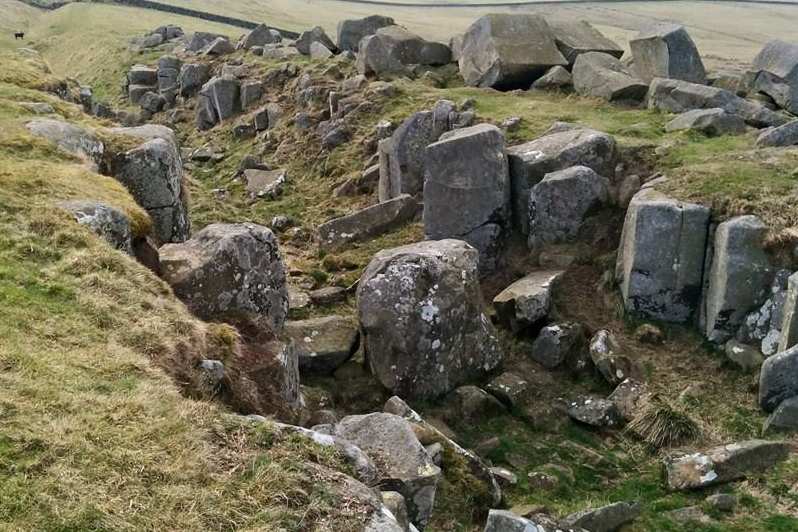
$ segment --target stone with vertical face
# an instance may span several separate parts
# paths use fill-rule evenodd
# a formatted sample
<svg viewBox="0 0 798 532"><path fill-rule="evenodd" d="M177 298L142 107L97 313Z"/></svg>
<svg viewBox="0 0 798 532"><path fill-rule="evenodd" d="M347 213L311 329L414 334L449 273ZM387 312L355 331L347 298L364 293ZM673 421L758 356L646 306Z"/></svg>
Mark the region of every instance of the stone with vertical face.
<svg viewBox="0 0 798 532"><path fill-rule="evenodd" d="M457 238L465 240L480 251L481 269L491 270L495 265L498 242L503 236L503 228L508 225L509 217L510 187L504 135L496 126L482 124L444 134L439 141L427 147L425 161L424 208L424 221L425 233L428 239ZM492 226L489 233L484 233L486 226Z"/></svg>
<svg viewBox="0 0 798 532"><path fill-rule="evenodd" d="M671 322L686 322L697 313L700 301L710 210L704 206L677 201L649 187L635 195L629 206L624 225L616 270L626 311L646 317Z"/></svg>
<svg viewBox="0 0 798 532"><path fill-rule="evenodd" d="M743 322L749 312L763 303L767 296L774 271L763 248L763 243L768 229L761 220L754 216L739 216L731 219L719 225L715 234L714 251L710 269L707 273L709 281L704 303L705 307L705 336L712 342L723 343L732 337Z"/></svg>
<svg viewBox="0 0 798 532"><path fill-rule="evenodd" d="M707 82L706 72L698 50L692 39L683 26L669 23L655 23L642 30L630 43L635 69L638 76L647 83L656 78L668 78L703 84Z"/></svg>

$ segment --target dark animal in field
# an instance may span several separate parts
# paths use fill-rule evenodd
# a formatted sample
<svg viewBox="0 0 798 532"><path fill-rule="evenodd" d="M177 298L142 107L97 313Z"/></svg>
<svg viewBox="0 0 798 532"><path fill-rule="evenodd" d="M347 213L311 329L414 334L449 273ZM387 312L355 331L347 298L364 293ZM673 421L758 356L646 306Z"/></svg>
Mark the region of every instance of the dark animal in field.
<svg viewBox="0 0 798 532"><path fill-rule="evenodd" d="M15 40L21 39L24 40L24 36L25 36L24 32L18 32L14 33Z"/></svg>

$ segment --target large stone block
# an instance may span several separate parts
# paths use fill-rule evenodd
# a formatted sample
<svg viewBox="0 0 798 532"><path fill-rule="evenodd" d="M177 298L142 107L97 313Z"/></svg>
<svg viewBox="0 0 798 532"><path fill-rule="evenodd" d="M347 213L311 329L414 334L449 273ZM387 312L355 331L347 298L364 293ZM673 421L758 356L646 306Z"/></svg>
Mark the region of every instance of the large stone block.
<svg viewBox="0 0 798 532"><path fill-rule="evenodd" d="M576 60L572 71L574 88L577 93L587 96L597 97L613 102L621 102L636 104L644 100L648 89L648 85L630 73L628 69L614 56L599 52L588 52L578 56Z"/></svg>
<svg viewBox="0 0 798 532"><path fill-rule="evenodd" d="M406 398L433 398L444 394L471 379L483 376L500 364L502 357L494 328L482 311L482 296L477 273L478 252L464 242L455 239L423 242L381 251L375 255L362 277L358 287L357 302L366 356L375 375L385 387Z"/></svg>
<svg viewBox="0 0 798 532"><path fill-rule="evenodd" d="M710 270L708 274L708 285L704 300L705 312L705 336L714 343L723 343L732 338L749 312L763 303L767 296L770 283L773 277L774 271L763 248L763 243L767 233L767 228L761 220L754 216L740 216L721 223L715 233L714 249Z"/></svg>
<svg viewBox="0 0 798 532"><path fill-rule="evenodd" d="M630 40L630 46L637 75L646 82L650 82L655 78L672 78L702 84L707 82L706 71L696 46L689 34L683 26L669 23L655 23L642 30L634 39Z"/></svg>
<svg viewBox="0 0 798 532"><path fill-rule="evenodd" d="M524 234L529 234L530 204L530 194L533 187L542 180L547 174L579 165L590 168L598 174L609 178L613 178L617 155L616 143L613 137L608 134L585 128L577 128L546 135L527 143L511 147L507 149L512 191L512 213L514 226Z"/></svg>
<svg viewBox="0 0 798 532"><path fill-rule="evenodd" d="M778 105L794 114L798 113L798 44L790 43L779 40L773 40L768 42L754 59L750 70L745 77L750 91L764 93L771 97Z"/></svg>
<svg viewBox="0 0 798 532"><path fill-rule="evenodd" d="M545 19L539 15L514 13L516 14L492 14L481 17L470 26L464 36L459 62L460 72L467 85L502 89L527 88L550 68L557 65L566 66L568 62L557 47L554 34Z"/></svg>
<svg viewBox="0 0 798 532"><path fill-rule="evenodd" d="M501 245L502 229L508 225L510 200L510 186L504 136L500 129L492 125L482 124L444 134L439 141L428 146L425 159L426 177L424 187L424 224L426 237L430 239L457 238L467 241L480 251L480 269L489 270L493 268ZM480 230L490 225L496 226L496 232L486 236Z"/></svg>
<svg viewBox="0 0 798 532"><path fill-rule="evenodd" d="M651 189L645 189L634 196L627 211L619 253L616 274L627 311L647 317L670 322L685 322L694 317L700 301L710 210L704 206L677 201Z"/></svg>
<svg viewBox="0 0 798 532"><path fill-rule="evenodd" d="M344 20L339 23L337 32L338 44L338 48L342 51L350 51L357 52L361 40L366 36L375 34L379 28L395 25L393 18L377 15L373 15L362 19L356 19Z"/></svg>

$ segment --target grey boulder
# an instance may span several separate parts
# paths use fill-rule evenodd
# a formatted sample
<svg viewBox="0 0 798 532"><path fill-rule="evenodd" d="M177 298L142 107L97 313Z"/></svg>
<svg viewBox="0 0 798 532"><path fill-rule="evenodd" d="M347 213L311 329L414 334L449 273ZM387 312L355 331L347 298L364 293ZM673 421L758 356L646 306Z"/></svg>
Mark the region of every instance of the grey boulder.
<svg viewBox="0 0 798 532"><path fill-rule="evenodd" d="M620 285L622 298L627 311L650 318L671 322L685 322L694 316L699 307L710 213L708 208L699 205L677 201L649 187L634 195L626 215L617 262L616 277Z"/></svg>
<svg viewBox="0 0 798 532"><path fill-rule="evenodd" d="M710 269L707 273L708 283L704 301L705 327L705 336L713 343L724 343L734 335L750 311L762 304L767 296L774 272L763 246L768 229L761 220L754 216L739 216L719 224L715 233L714 249Z"/></svg>
<svg viewBox="0 0 798 532"><path fill-rule="evenodd" d="M550 68L558 65L565 66L569 63L558 50L552 30L544 18L538 15L528 14L489 14L480 18L469 27L464 36L459 62L460 72L467 85L500 89L527 88Z"/></svg>
<svg viewBox="0 0 798 532"><path fill-rule="evenodd" d="M548 369L554 369L566 363L570 369L581 370L587 355L587 348L584 328L578 324L569 322L547 326L542 329L532 345L530 357Z"/></svg>
<svg viewBox="0 0 798 532"><path fill-rule="evenodd" d="M559 65L551 68L531 85L531 89L552 91L557 90L564 91L573 88L573 78L571 72Z"/></svg>
<svg viewBox="0 0 798 532"><path fill-rule="evenodd" d="M790 452L789 444L782 442L773 442L762 440L751 440L719 446L708 450L666 459L665 468L668 487L673 490L686 490L702 488L741 479L750 474L761 473L789 456Z"/></svg>
<svg viewBox="0 0 798 532"><path fill-rule="evenodd" d="M779 405L767 419L763 426L763 434L767 434L777 432L794 432L798 431L798 396L783 400Z"/></svg>
<svg viewBox="0 0 798 532"><path fill-rule="evenodd" d="M667 23L655 23L644 29L634 38L629 42L637 75L646 82L650 82L655 78L672 78L702 84L707 82L706 71L696 46L684 27L679 25Z"/></svg>
<svg viewBox="0 0 798 532"><path fill-rule="evenodd" d="M464 242L455 239L423 242L385 250L376 254L361 278L357 292L357 302L366 356L375 375L385 387L407 398L433 398L444 394L471 379L483 376L501 364L502 356L494 328L482 311L482 298L477 271L478 252Z"/></svg>
<svg viewBox="0 0 798 532"><path fill-rule="evenodd" d="M793 347L787 350L767 358L763 364L760 372L758 401L761 408L767 412L773 412L783 400L798 396L798 347Z"/></svg>
<svg viewBox="0 0 798 532"><path fill-rule="evenodd" d="M446 45L426 40L399 26L394 25L381 28L373 35L365 37L360 43L357 61L357 69L362 75L374 74L378 76L389 75L408 75L410 65L425 65L436 66L448 64L451 60L451 51Z"/></svg>
<svg viewBox="0 0 798 532"><path fill-rule="evenodd" d="M756 143L757 147L780 147L793 146L798 144L798 120L793 120L783 125L765 130L758 136Z"/></svg>
<svg viewBox="0 0 798 532"><path fill-rule="evenodd" d="M432 110L417 112L407 119L386 139L379 143L380 180L378 193L380 201L385 201L403 194L418 196L422 195L424 184L425 154L427 146L437 141L443 134L451 129L450 114L455 111L455 104L446 100L440 100Z"/></svg>
<svg viewBox="0 0 798 532"><path fill-rule="evenodd" d="M749 91L754 92L764 93L773 99L780 107L789 111L794 114L798 113L798 44L790 43L779 40L770 40L753 60L751 69L745 76Z"/></svg>
<svg viewBox="0 0 798 532"><path fill-rule="evenodd" d="M47 119L37 119L25 124L32 135L43 138L56 145L63 150L87 161L93 166L99 166L102 162L105 148L103 144L94 133L74 124L59 120Z"/></svg>
<svg viewBox="0 0 798 532"><path fill-rule="evenodd" d="M294 340L299 358L299 366L301 374L331 374L352 356L358 345L359 337L358 328L348 319L341 316L327 316L319 318L287 322L284 329L286 336Z"/></svg>
<svg viewBox="0 0 798 532"><path fill-rule="evenodd" d="M190 97L196 94L211 77L209 65L198 63L189 63L182 65L177 81L180 94L185 97Z"/></svg>
<svg viewBox="0 0 798 532"><path fill-rule="evenodd" d="M510 210L510 186L504 136L500 129L490 124L482 124L444 134L439 141L427 147L425 159L424 208L424 228L427 239L460 238L480 250L480 270L489 271L495 268L504 228L508 225ZM486 239L486 227L491 231Z"/></svg>
<svg viewBox="0 0 798 532"><path fill-rule="evenodd" d="M576 421L593 427L602 428L616 428L622 425L623 419L615 404L611 400L602 398L588 397L571 402L568 406L568 414L570 418Z"/></svg>
<svg viewBox="0 0 798 532"><path fill-rule="evenodd" d="M558 279L564 272L560 270L542 270L533 272L513 283L497 295L493 301L493 305L500 322L513 331L517 331L535 325L548 317L551 304L552 292Z"/></svg>
<svg viewBox="0 0 798 532"><path fill-rule="evenodd" d="M360 43L363 38L369 35L376 33L378 29L396 24L392 18L378 15L373 15L362 19L356 19L344 20L339 23L337 32L338 44L338 48L342 51L348 51L357 52Z"/></svg>
<svg viewBox="0 0 798 532"><path fill-rule="evenodd" d="M265 24L260 24L246 35L242 41L240 47L246 50L248 50L256 46L260 46L262 47L267 44L278 43L281 41L280 35L269 28Z"/></svg>
<svg viewBox="0 0 798 532"><path fill-rule="evenodd" d="M441 476L441 469L434 464L415 434L409 422L397 415L385 413L375 413L367 415L347 416L335 426L335 435L349 441L374 458L380 474L379 488L386 491L396 491L403 495L407 504L408 516L411 522L423 529L429 521L433 508L437 486Z"/></svg>
<svg viewBox="0 0 798 532"><path fill-rule="evenodd" d="M199 52L204 49L218 38L226 38L224 35L205 32L195 32L188 41L186 48L188 51Z"/></svg>
<svg viewBox="0 0 798 532"><path fill-rule="evenodd" d="M79 200L60 202L58 206L70 212L78 223L86 226L93 232L105 240L114 248L132 255L131 227L128 217L121 211L109 205L95 201Z"/></svg>
<svg viewBox="0 0 798 532"><path fill-rule="evenodd" d="M570 168L546 174L543 180L531 189L529 203L529 230L528 243L530 248L539 249L546 245L561 243L575 239L587 218L606 205L609 200L609 180L599 175L590 168L583 166L575 166Z"/></svg>
<svg viewBox="0 0 798 532"><path fill-rule="evenodd" d="M549 134L520 145L511 147L507 150L512 191L512 207L513 225L525 235L529 234L530 206L531 189L548 174L578 165L588 167L601 176L612 178L617 158L616 142L613 137L605 133L578 127Z"/></svg>
<svg viewBox="0 0 798 532"><path fill-rule="evenodd" d="M778 346L778 351L785 351L798 344L798 273L789 276L787 287L787 291L783 305L782 314L782 319L779 327L780 331Z"/></svg>
<svg viewBox="0 0 798 532"><path fill-rule="evenodd" d="M589 22L582 20L567 21L563 20L553 20L549 23L558 48L569 64L573 65L579 55L589 52L599 52L613 56L619 59L623 54L623 49L592 26Z"/></svg>
<svg viewBox="0 0 798 532"><path fill-rule="evenodd" d="M196 124L199 130L209 129L215 125L242 112L242 107L240 95L240 82L235 78L214 77L205 84L200 91L197 106Z"/></svg>
<svg viewBox="0 0 798 532"><path fill-rule="evenodd" d="M614 56L599 52L588 52L578 56L572 70L574 88L577 93L586 96L598 97L611 102L622 102L635 104L643 101L648 90L648 85L631 74L625 66Z"/></svg>
<svg viewBox="0 0 798 532"><path fill-rule="evenodd" d="M182 242L188 238L190 231L190 223L186 198L186 194L183 190L183 166L177 146L170 138L171 134L164 137L156 137L133 149L117 157L113 164L113 176L125 186L139 205L145 209L152 219L154 235L161 243L174 242ZM149 133L141 132L145 137Z"/></svg>
<svg viewBox="0 0 798 532"><path fill-rule="evenodd" d="M675 113L681 113L695 109L707 109L720 108L731 114L735 114L743 118L747 124L757 128L779 126L786 123L790 120L782 114L770 110L760 103L741 98L729 91L719 88L679 80L660 78L655 78L651 83L648 93L648 108Z"/></svg>
<svg viewBox="0 0 798 532"><path fill-rule="evenodd" d="M284 265L278 247L277 239L268 228L251 223L229 224L211 224L199 232L190 240L181 244L168 244L160 248L160 254L163 276L175 292L197 316L207 320L220 319L236 321L243 320L266 326L276 333L283 328L288 310L288 297Z"/></svg>
<svg viewBox="0 0 798 532"><path fill-rule="evenodd" d="M740 116L726 112L723 108L713 108L711 109L696 109L684 112L675 118L666 125L666 131L673 132L671 131L690 130L697 131L711 137L726 135L738 135L746 132L746 123Z"/></svg>
<svg viewBox="0 0 798 532"><path fill-rule="evenodd" d="M310 48L312 43L317 42L324 46L329 50L334 52L338 49L335 44L326 33L322 27L316 26L310 30L304 31L296 41L295 46L300 53L304 55L310 55Z"/></svg>

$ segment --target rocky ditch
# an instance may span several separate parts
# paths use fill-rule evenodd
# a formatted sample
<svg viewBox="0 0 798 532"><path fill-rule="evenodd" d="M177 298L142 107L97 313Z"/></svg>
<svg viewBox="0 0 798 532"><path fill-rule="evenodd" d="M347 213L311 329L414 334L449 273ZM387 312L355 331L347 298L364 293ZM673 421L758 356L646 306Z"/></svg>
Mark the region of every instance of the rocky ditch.
<svg viewBox="0 0 798 532"><path fill-rule="evenodd" d="M541 136L510 143L508 134L514 123L495 125L480 120L471 103L442 100L397 124L378 122L366 143L364 172L335 190L336 198L372 194L378 201L316 227L317 248L326 253L387 234L421 217L425 240L376 252L354 287L314 294L321 307L354 293L354 314L291 319L289 275L275 230L255 223L214 223L192 234L184 182L183 155L197 161L213 159L214 153L182 153L171 129L153 124L94 131L62 121L38 119L27 124L31 134L45 138L123 184L153 220L151 235L133 235L123 213L88 200L62 206L122 252L132 253L155 269L193 313L204 320L235 325L249 342L242 350L245 367L207 359L196 369L215 395L223 396L230 372L246 371L250 386L275 388L284 409L248 412L253 423L277 411L294 424L279 427L343 452L372 501L373 517L366 530L424 530L434 514L437 489L447 476L464 470L475 486L486 530L615 530L638 517L642 508L632 500L557 517L535 513L521 516L502 509L501 482L512 482L513 472L496 469L415 412L406 402L449 402L464 420L535 410L530 382L507 367L507 339L530 341L528 359L544 371L597 379L613 393L567 398L560 412L579 425L609 434L634 424L653 401L645 386L645 372L624 350L612 331L561 319L552 311L561 280L578 259L573 246L594 246L591 261L609 250L616 260L605 276L629 318L692 327L736 365L759 374L759 406L771 414L764 431L798 430L797 273L767 246L768 227L753 214L717 221L710 206L682 201L659 190L662 179L642 179L627 172L623 152L612 135L576 124L558 123ZM556 25L537 15L486 15L448 46L423 40L385 16L342 22L335 42L318 26L291 40L262 24L234 43L224 36L199 33L187 36L170 25L145 38L171 48L154 66L134 65L125 76L128 101L142 110L137 116L112 114L139 123L191 107L198 132L228 130L233 141L254 139L267 145L273 129L285 126L312 136L322 154L352 143L355 120L375 110L375 102L395 94L392 78L424 76L455 61L465 84L483 88L573 91L581 95L678 114L666 127L711 136L742 135L750 128L759 129L758 146L798 144L794 118L798 57L789 43L768 43L734 91L712 85L694 42L683 27L658 23L631 39L631 61L621 61L622 49L585 22ZM792 449L781 443L754 439L662 460L669 489L693 490L746 478L786 459ZM380 412L341 412L311 398L302 380L343 375L366 381L381 394L394 394ZM285 193L290 174L247 159L238 172L252 201L269 201ZM290 61L256 76L246 61L247 55L283 59L304 55L316 61L352 61L358 75L315 78ZM525 257L524 274L506 280L501 274L520 246ZM622 220L616 240L595 237L605 215ZM657 342L662 334L655 325L639 328L640 341ZM773 102L745 98L754 93L767 95Z"/></svg>

